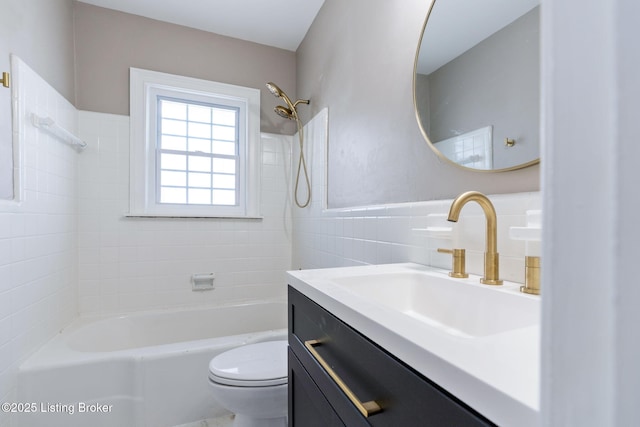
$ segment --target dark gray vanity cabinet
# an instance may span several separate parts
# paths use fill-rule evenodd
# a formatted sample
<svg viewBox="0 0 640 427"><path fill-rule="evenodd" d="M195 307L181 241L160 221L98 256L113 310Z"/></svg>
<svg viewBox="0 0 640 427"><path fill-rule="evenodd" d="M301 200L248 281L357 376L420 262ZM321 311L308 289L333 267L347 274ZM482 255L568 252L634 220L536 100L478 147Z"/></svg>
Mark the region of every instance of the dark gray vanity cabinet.
<svg viewBox="0 0 640 427"><path fill-rule="evenodd" d="M410 368L311 300L293 288L289 286L289 423L290 427L375 426L381 427L454 426L458 427L475 426L489 426L493 424L420 374ZM337 382L344 383L358 401L364 402L375 401L382 410L365 417L340 387ZM333 370L339 381L332 378L325 367Z"/></svg>

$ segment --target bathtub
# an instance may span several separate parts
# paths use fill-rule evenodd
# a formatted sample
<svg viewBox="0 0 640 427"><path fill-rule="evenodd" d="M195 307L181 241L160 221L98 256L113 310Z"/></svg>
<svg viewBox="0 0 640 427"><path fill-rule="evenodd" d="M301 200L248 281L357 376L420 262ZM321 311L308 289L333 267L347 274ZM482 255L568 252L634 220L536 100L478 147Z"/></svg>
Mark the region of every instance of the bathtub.
<svg viewBox="0 0 640 427"><path fill-rule="evenodd" d="M223 351L246 344L287 338L287 314L285 301L268 301L203 309L155 311L100 319L79 318L23 363L18 370L18 386L15 418L18 426L83 427L90 425L96 427L167 427L224 415L228 412L214 401L208 389L208 364L210 359Z"/></svg>

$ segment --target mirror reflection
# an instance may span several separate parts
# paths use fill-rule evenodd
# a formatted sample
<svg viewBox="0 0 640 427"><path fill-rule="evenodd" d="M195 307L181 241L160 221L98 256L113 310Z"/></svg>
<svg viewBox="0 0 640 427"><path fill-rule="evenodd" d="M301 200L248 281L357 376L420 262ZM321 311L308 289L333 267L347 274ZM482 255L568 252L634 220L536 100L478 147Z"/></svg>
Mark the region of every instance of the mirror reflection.
<svg viewBox="0 0 640 427"><path fill-rule="evenodd" d="M416 59L415 91L414 98L418 121L428 143L440 156L462 167L476 170L495 171L511 170L537 163L539 159L539 86L540 76L539 53L539 0L435 0L426 22Z"/></svg>

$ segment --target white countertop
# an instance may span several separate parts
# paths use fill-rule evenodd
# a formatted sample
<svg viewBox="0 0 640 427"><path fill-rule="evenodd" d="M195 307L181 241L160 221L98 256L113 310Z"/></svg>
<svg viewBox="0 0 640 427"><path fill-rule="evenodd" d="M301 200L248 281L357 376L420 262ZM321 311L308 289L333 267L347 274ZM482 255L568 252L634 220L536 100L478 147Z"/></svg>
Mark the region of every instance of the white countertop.
<svg viewBox="0 0 640 427"><path fill-rule="evenodd" d="M382 274L404 271L420 272L429 275L446 275L445 271L416 264L407 263L294 271L288 272L288 283L364 335L495 423L502 426L537 426L539 419L540 329L539 324L492 335L472 338L453 335L353 293L333 282L333 278L363 275ZM492 291L514 293L535 300L539 307L539 297L518 293L520 284L505 282L504 286L490 287ZM479 276L470 275L468 279L451 279L487 288L479 283Z"/></svg>

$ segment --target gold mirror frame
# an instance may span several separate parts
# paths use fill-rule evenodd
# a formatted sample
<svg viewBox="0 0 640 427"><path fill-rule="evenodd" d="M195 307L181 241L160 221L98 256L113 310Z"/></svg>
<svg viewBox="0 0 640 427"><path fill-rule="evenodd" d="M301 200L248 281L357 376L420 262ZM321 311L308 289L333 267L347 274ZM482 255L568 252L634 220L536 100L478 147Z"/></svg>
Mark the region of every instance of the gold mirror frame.
<svg viewBox="0 0 640 427"><path fill-rule="evenodd" d="M441 159L450 164L462 170L485 173L504 172L516 170L528 167L540 163L540 157L526 162L505 168L495 169L481 169L464 166L454 161L443 154L435 145L431 140L423 126L420 114L418 107L416 82L418 73L418 63L422 44L424 41L425 32L434 7L437 0L431 0L427 14L421 32L420 38L418 43L414 60L413 81L412 87L413 91L413 100L415 116L421 133L429 146L437 155ZM442 2L447 0L438 0Z"/></svg>

